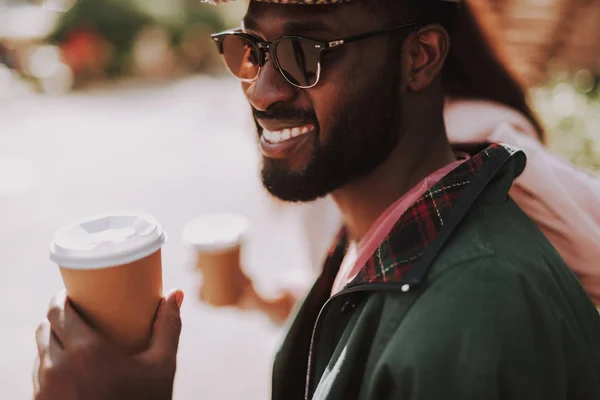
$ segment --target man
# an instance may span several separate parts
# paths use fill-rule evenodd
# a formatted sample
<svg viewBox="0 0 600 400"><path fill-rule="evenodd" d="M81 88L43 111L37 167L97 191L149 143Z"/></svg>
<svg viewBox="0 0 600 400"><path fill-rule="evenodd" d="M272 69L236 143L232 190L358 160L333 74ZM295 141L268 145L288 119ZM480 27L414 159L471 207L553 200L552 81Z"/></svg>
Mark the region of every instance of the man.
<svg viewBox="0 0 600 400"><path fill-rule="evenodd" d="M449 144L444 131L441 73L450 47L451 17L457 3L437 0L358 0L327 5L327 0L288 0L281 4L252 0L242 28L213 36L231 72L243 81L242 86L254 112L263 160L262 179L268 191L286 201L309 201L331 193L346 223L327 260L322 273L298 313L274 363L272 399L378 399L600 399L600 317L576 279L547 240L506 194L515 178L525 168L524 153L499 144L456 151ZM37 399L170 399L180 325L181 292L172 292L158 310L150 349L132 358L121 354L98 336L80 318L64 297L56 300L37 335L41 363L34 375Z"/></svg>

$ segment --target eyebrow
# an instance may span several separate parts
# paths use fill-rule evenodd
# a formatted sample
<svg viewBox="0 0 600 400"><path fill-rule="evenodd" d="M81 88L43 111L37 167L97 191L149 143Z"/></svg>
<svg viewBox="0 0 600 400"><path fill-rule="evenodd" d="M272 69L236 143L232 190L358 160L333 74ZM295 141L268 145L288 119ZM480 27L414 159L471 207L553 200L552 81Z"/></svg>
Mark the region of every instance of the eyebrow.
<svg viewBox="0 0 600 400"><path fill-rule="evenodd" d="M286 35L303 33L308 32L332 32L333 28L322 20L311 20L301 22L293 21L285 22L282 27L282 29ZM251 31L258 32L258 22L250 17L245 17L242 23L242 29Z"/></svg>

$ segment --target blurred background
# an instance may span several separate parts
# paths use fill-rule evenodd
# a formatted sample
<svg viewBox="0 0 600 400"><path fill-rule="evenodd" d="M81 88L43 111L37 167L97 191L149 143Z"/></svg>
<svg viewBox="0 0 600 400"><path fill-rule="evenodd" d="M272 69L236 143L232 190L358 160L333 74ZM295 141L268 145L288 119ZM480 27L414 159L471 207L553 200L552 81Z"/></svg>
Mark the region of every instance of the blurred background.
<svg viewBox="0 0 600 400"><path fill-rule="evenodd" d="M318 264L333 231L306 232L306 222L334 218L327 200L310 206L280 205L263 192L258 176L259 160L249 111L237 82L227 75L208 34L238 25L247 3L231 3L217 8L191 0L0 0L0 222L0 322L0 399L31 399L31 371L35 354L34 329L44 315L51 296L63 287L58 269L48 260L47 247L56 227L83 216L113 210L132 209L153 213L172 235L164 251L165 287L182 287L187 295L183 310L184 322L175 392L175 399L264 399L269 397L271 360L283 330L258 313L213 309L199 302L190 254L180 241L180 231L189 219L208 212L239 212L250 218L251 238L244 252L244 265L249 275L256 277L258 288L268 295L272 282L286 280L301 286L311 280L315 272L305 266ZM519 78L530 88L530 101L547 127L549 149L563 157L592 171L600 169L600 1L580 0L487 0L480 11L501 28L506 51Z"/></svg>

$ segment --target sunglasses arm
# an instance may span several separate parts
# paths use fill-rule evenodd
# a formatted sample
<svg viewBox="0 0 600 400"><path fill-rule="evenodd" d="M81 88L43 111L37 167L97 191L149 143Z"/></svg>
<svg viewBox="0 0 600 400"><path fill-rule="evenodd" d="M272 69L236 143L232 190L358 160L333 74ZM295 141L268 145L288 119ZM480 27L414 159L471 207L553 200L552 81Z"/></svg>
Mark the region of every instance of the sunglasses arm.
<svg viewBox="0 0 600 400"><path fill-rule="evenodd" d="M382 29L366 33L355 35L350 36L345 38L339 39L324 43L321 45L323 50L327 50L336 48L348 43L358 41L380 35L388 33L393 31L410 27L417 25L414 23L408 23L403 25L395 26L390 28Z"/></svg>

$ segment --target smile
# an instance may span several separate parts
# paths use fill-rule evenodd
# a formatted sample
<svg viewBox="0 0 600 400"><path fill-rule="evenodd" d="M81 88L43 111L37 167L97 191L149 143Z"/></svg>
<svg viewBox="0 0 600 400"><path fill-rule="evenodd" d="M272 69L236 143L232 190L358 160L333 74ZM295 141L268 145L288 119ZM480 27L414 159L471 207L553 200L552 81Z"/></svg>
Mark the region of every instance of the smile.
<svg viewBox="0 0 600 400"><path fill-rule="evenodd" d="M301 136L305 135L315 129L315 124L309 124L301 126L292 127L279 130L275 130L271 131L263 128L262 134L263 138L268 142L272 144L278 144L283 143L291 139L297 138Z"/></svg>

